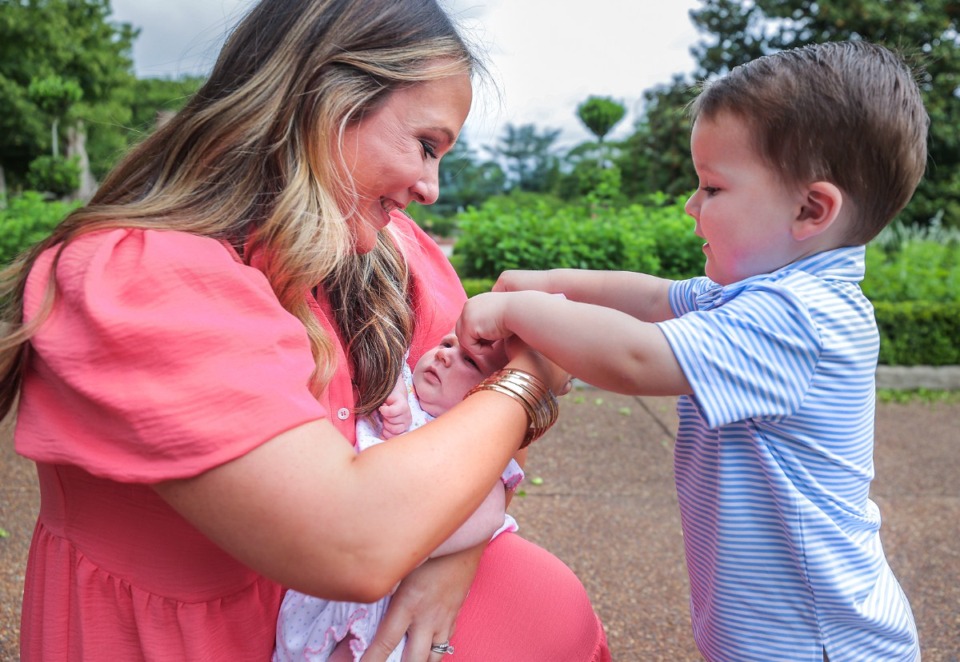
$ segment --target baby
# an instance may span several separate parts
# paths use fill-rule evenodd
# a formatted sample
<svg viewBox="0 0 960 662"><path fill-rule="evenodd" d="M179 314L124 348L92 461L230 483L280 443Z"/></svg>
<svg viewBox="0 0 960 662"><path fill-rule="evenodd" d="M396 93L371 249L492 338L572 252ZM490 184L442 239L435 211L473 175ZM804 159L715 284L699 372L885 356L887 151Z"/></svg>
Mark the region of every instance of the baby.
<svg viewBox="0 0 960 662"><path fill-rule="evenodd" d="M394 436L419 427L446 411L462 400L471 389L508 362L505 353L499 347L480 356L466 351L459 343L455 334L450 333L420 358L412 373L406 361L396 387L381 407L371 417L359 419L356 427L357 451L361 452ZM389 595L374 604L331 601L289 590L284 598L278 618L276 647L273 659L277 662L290 660L337 661L358 661L372 640L389 604ZM506 490L513 491L523 478L522 468L512 459L501 477L502 485L495 485L483 503L466 522L431 554L431 558L450 554L485 542L505 531L517 531L516 521L506 513ZM388 662L400 662L403 650L403 643L389 655Z"/></svg>

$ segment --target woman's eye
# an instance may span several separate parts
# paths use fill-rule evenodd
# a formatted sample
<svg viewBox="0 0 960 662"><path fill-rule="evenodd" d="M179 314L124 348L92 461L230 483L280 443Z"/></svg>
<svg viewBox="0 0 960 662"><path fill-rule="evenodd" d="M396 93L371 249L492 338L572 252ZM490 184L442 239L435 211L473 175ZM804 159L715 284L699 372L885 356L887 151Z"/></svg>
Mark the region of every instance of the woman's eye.
<svg viewBox="0 0 960 662"><path fill-rule="evenodd" d="M425 155L431 158L437 158L436 148L429 142L425 140L419 140Z"/></svg>
<svg viewBox="0 0 960 662"><path fill-rule="evenodd" d="M472 358L468 356L464 356L464 359L467 364L478 370L480 369L479 366L476 361Z"/></svg>

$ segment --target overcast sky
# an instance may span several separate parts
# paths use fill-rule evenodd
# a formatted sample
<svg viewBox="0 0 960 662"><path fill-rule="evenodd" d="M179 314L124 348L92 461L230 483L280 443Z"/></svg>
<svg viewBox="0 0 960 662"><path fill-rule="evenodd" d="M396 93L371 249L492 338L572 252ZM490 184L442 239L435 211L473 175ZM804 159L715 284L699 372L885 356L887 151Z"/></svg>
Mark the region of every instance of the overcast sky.
<svg viewBox="0 0 960 662"><path fill-rule="evenodd" d="M441 0L483 55L496 86L480 85L465 131L470 144L475 147L493 143L506 124L535 124L541 130L555 128L564 130L557 145L570 146L592 138L576 117L576 106L590 95L609 96L623 102L629 112L611 137L629 134L644 90L670 81L673 74L693 72L694 62L689 50L699 37L688 16L688 10L700 6L698 0ZM138 77L208 73L227 32L252 4L253 0L112 0L113 20L131 23L142 30L132 52Z"/></svg>

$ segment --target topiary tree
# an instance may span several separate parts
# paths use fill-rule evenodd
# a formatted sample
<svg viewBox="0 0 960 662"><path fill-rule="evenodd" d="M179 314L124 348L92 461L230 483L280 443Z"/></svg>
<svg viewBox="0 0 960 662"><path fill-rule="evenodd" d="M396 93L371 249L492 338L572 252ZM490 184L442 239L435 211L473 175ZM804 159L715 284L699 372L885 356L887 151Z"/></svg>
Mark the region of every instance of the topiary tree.
<svg viewBox="0 0 960 662"><path fill-rule="evenodd" d="M596 137L598 142L602 143L607 134L622 120L625 114L625 107L620 103L608 97L591 96L577 107L577 115L584 124Z"/></svg>

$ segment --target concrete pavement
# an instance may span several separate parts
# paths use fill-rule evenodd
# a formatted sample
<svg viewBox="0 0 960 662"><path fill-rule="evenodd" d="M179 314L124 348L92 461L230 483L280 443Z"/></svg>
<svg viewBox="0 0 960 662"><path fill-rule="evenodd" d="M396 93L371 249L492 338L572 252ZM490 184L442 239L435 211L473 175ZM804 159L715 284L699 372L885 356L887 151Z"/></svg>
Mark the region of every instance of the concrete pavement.
<svg viewBox="0 0 960 662"><path fill-rule="evenodd" d="M557 554L582 578L606 627L615 662L694 662L700 660L690 634L687 582L672 468L673 441L676 424L673 398L634 398L580 387L563 399L560 423L531 448L523 496L515 498L511 510L520 523L521 534ZM960 402L929 404L880 404L877 417L876 472L873 495L883 514L882 539L890 561L912 603L919 629L924 662L960 662ZM38 503L33 465L14 454L7 426L0 426L0 527L10 534L0 538L0 660L16 660L23 570Z"/></svg>
<svg viewBox="0 0 960 662"><path fill-rule="evenodd" d="M638 398L579 388L563 400L560 423L530 449L524 493L510 506L520 525L520 533L555 553L582 578L606 627L615 662L681 662L701 660L692 639L689 621L688 592L677 503L672 476L672 451L676 422L674 398ZM887 556L913 606L925 662L960 662L960 403L917 403L879 405L872 498L879 504L883 519L881 535Z"/></svg>

